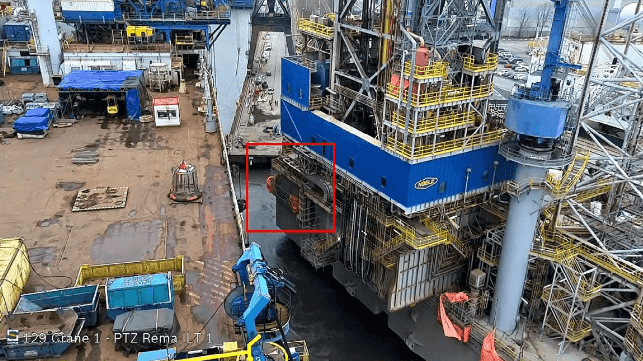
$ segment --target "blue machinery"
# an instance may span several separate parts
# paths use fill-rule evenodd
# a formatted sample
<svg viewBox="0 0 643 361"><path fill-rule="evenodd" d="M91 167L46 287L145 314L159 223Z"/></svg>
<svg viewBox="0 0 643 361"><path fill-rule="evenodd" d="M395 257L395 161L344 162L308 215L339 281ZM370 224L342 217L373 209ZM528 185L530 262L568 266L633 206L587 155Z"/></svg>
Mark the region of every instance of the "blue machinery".
<svg viewBox="0 0 643 361"><path fill-rule="evenodd" d="M568 68L579 69L580 66L568 64L560 61L560 54L565 26L571 5L569 0L554 0L555 10L541 81L530 88L517 88L508 101L505 126L516 133L516 140L501 145L500 153L510 160L518 163L514 180L520 190L510 203L498 272L496 288L491 316L501 331L511 331L515 328L528 265L528 259L542 203L543 190L532 185L544 182L547 169L561 167L570 163L571 158L563 148L562 152L556 141L563 133L571 104L557 97L561 84L552 77L556 68Z"/></svg>
<svg viewBox="0 0 643 361"><path fill-rule="evenodd" d="M234 342L230 345L226 343L208 349L177 353L175 349L169 349L145 352L139 354L138 361L195 360L193 361L244 359L250 361L265 361L274 359L265 355L274 353L281 354L282 360L308 361L308 354L307 347L304 341L295 341L287 343L285 337L289 328L289 306L287 297L295 290L293 284L282 276L280 272L269 268L263 258L259 244L252 243L244 252L232 268L234 272L238 274L242 284L230 292L224 301L226 313L235 321L235 326L245 329L247 342L244 348L238 348ZM275 342L282 342L283 346Z"/></svg>
<svg viewBox="0 0 643 361"><path fill-rule="evenodd" d="M252 346L252 357L256 360L266 361L266 358L262 350L262 343L267 342L285 341L285 336L289 329L289 307L287 298L291 292L295 292L294 285L278 272L268 267L264 259L259 245L251 243L231 269L239 275L242 285L233 290L226 298L225 303L226 313L235 320L238 326L246 328L247 340L253 340L261 333L261 340ZM285 350L289 357L295 360L299 359L296 354L291 355L287 343Z"/></svg>

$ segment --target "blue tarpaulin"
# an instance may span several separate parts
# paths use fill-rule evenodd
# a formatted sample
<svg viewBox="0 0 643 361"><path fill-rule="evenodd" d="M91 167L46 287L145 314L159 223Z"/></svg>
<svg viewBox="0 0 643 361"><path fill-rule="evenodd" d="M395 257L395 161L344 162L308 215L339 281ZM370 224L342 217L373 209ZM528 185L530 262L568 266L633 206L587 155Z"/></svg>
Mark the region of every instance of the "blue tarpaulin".
<svg viewBox="0 0 643 361"><path fill-rule="evenodd" d="M125 71L103 70L74 70L64 77L58 87L61 91L82 90L90 91L93 90L105 90L122 91L126 82L134 78L140 78L142 83L143 77L143 71Z"/></svg>
<svg viewBox="0 0 643 361"><path fill-rule="evenodd" d="M34 109L28 110L24 116L27 117L45 117L50 120L53 118L53 113L50 109L46 108L36 108Z"/></svg>
<svg viewBox="0 0 643 361"><path fill-rule="evenodd" d="M135 119L139 119L141 112L141 103L139 94L138 89L132 89L127 91L126 96L126 106L128 118Z"/></svg>
<svg viewBox="0 0 643 361"><path fill-rule="evenodd" d="M39 116L31 117L23 116L15 121L13 126L14 130L18 133L37 133L42 132L48 129L50 121L47 117L37 117Z"/></svg>
<svg viewBox="0 0 643 361"><path fill-rule="evenodd" d="M104 91L125 92L125 101L128 118L138 120L142 113L142 106L145 95L140 93L145 90L143 71L138 70L134 71L92 70L75 70L66 75L58 86L59 92L81 92Z"/></svg>

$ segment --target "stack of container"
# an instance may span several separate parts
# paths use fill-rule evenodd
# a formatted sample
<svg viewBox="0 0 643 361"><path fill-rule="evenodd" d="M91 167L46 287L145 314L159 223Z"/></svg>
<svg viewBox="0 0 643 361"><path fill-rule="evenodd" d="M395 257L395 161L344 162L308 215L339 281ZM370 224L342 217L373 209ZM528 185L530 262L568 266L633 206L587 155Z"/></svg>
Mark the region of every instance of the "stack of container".
<svg viewBox="0 0 643 361"><path fill-rule="evenodd" d="M113 279L108 279L106 285L106 296L107 314L109 318L113 320L119 315L132 310L145 310L165 308L174 309L174 290L171 272L166 273L156 274Z"/></svg>

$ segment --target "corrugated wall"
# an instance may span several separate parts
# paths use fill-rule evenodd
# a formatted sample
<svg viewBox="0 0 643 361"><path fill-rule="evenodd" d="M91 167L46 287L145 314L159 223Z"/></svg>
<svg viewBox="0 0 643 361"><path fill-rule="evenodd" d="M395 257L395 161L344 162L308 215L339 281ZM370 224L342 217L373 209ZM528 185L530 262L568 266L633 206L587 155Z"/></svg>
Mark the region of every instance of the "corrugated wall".
<svg viewBox="0 0 643 361"><path fill-rule="evenodd" d="M399 255L398 272L395 285L390 294L388 300L388 306L390 311L395 311L404 308L450 289L458 282L461 276L461 269L450 270L443 274L440 273L440 257L446 253L449 246L439 246L437 247L419 250L409 254Z"/></svg>

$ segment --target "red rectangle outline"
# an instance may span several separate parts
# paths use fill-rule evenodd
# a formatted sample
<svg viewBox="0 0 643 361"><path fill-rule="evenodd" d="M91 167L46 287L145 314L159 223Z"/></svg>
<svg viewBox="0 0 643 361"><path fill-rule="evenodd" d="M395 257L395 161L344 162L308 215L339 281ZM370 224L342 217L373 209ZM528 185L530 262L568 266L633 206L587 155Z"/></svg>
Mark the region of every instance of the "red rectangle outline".
<svg viewBox="0 0 643 361"><path fill-rule="evenodd" d="M254 143L246 143L246 159L245 157L246 165L246 216L245 229L246 233L335 233L336 229L335 197L336 180L335 155L335 143ZM332 182L333 194L333 228L329 230L328 229L310 230L303 230L299 229L295 230L253 230L249 229L249 181L249 146L327 146L325 145L332 146L333 150L333 178Z"/></svg>

